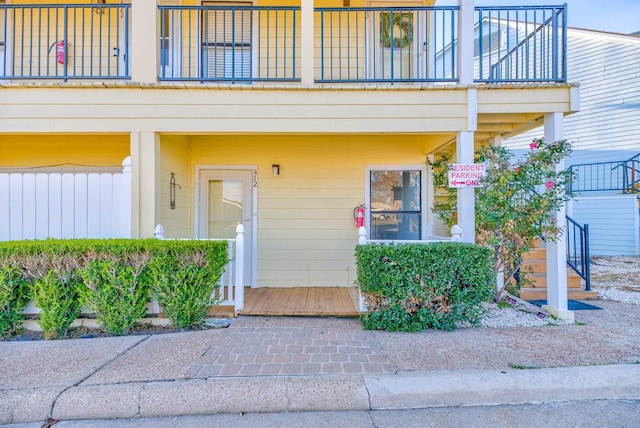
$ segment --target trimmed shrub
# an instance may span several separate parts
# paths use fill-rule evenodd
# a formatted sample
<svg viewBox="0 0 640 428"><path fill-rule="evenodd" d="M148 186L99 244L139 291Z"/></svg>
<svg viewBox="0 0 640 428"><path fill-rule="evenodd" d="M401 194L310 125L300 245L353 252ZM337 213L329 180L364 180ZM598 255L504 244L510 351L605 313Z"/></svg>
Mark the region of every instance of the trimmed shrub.
<svg viewBox="0 0 640 428"><path fill-rule="evenodd" d="M479 245L449 242L424 244L378 245L361 245L356 248L356 256L358 272L357 282L368 306L368 312L360 316L365 329L379 329L393 331L418 331L429 328L453 330L461 321L476 322L482 313L481 302L492 300L495 281L492 251Z"/></svg>
<svg viewBox="0 0 640 428"><path fill-rule="evenodd" d="M48 339L56 338L64 335L75 319L80 315L81 309L79 295L81 283L75 275L61 275L54 270L50 270L41 277L34 280L33 291L35 306L40 309L39 318L39 324L44 332L44 337Z"/></svg>
<svg viewBox="0 0 640 428"><path fill-rule="evenodd" d="M0 243L0 333L14 331L20 326L23 308L31 298L40 310L39 321L47 339L62 335L79 315L83 305L96 314L99 323L104 330L113 334L126 334L145 313L151 298L152 277L149 262L155 258L160 259L154 265L154 272L160 283L155 289L162 301L166 312L177 325L186 326L201 323L207 311L215 302L211 300L211 295L228 260L227 243L223 241L177 241L148 239L144 240L117 239L101 240L74 240L13 241Z"/></svg>
<svg viewBox="0 0 640 428"><path fill-rule="evenodd" d="M175 241L169 242L157 251L150 263L149 267L154 293L165 314L175 326L182 328L202 325L211 307L220 302L212 297L228 260L227 242L211 241L192 241L188 243Z"/></svg>
<svg viewBox="0 0 640 428"><path fill-rule="evenodd" d="M82 293L83 301L89 310L96 314L98 322L106 332L117 335L127 334L135 325L137 320L145 316L147 304L150 300L150 289L148 280L145 274L146 267L151 255L145 251L139 251L132 247L130 253L124 245L113 252L108 251L92 253L87 256L80 271L85 286Z"/></svg>
<svg viewBox="0 0 640 428"><path fill-rule="evenodd" d="M24 320L23 310L31 299L31 295L28 282L25 277L23 271L14 263L1 264L0 269L0 337L5 336L10 336L20 329Z"/></svg>
<svg viewBox="0 0 640 428"><path fill-rule="evenodd" d="M41 246L27 247L27 252L22 255L23 265L32 279L34 304L40 309L39 318L39 325L43 329L45 338L49 339L59 337L65 333L76 318L80 315L81 307L79 296L81 281L77 273L78 261L77 249L64 242L57 241L43 241L49 243Z"/></svg>

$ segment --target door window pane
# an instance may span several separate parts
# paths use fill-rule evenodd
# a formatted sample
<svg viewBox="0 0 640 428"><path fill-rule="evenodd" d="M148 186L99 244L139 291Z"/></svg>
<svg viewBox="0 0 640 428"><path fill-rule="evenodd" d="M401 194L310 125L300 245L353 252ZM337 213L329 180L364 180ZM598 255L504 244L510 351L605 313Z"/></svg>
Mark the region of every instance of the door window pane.
<svg viewBox="0 0 640 428"><path fill-rule="evenodd" d="M243 195L242 180L237 180L230 179L226 180L209 180L208 215L208 238L225 239L231 239L235 238L237 225L243 222Z"/></svg>
<svg viewBox="0 0 640 428"><path fill-rule="evenodd" d="M396 170L379 170L370 172L370 238L386 240L421 240L422 205L421 196L421 171L415 170L404 171Z"/></svg>

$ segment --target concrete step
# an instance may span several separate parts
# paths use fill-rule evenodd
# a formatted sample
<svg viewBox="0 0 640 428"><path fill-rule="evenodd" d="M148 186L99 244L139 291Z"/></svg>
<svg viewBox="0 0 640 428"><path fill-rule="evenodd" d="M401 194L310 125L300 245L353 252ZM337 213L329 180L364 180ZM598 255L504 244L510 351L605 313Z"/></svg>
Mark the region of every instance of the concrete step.
<svg viewBox="0 0 640 428"><path fill-rule="evenodd" d="M519 297L524 300L547 300L547 291L546 287L535 288L522 288L519 293ZM597 291L591 290L592 291L587 291L575 289L568 289L568 299L573 300L592 300L596 299L598 295Z"/></svg>

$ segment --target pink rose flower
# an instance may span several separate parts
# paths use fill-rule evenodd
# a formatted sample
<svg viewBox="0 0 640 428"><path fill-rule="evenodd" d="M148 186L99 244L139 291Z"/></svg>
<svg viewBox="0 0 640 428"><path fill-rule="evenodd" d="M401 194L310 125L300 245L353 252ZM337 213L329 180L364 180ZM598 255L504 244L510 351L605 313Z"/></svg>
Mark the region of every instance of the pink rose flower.
<svg viewBox="0 0 640 428"><path fill-rule="evenodd" d="M534 142L531 142L529 146L531 150L533 150L537 148L538 147L538 143L536 141L532 141Z"/></svg>
<svg viewBox="0 0 640 428"><path fill-rule="evenodd" d="M546 187L548 188L552 188L554 185L555 184L551 181L549 181L546 183Z"/></svg>
<svg viewBox="0 0 640 428"><path fill-rule="evenodd" d="M520 168L518 167L517 166L514 170L514 171L516 174L520 172Z"/></svg>

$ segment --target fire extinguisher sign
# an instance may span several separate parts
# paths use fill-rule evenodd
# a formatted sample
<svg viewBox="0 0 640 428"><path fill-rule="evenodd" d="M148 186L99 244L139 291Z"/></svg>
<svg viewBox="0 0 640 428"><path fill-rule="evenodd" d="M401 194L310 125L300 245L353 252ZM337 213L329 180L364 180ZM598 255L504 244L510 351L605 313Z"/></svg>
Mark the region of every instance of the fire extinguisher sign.
<svg viewBox="0 0 640 428"><path fill-rule="evenodd" d="M448 174L449 188L469 188L482 187L482 179L485 173L485 164L451 164Z"/></svg>

